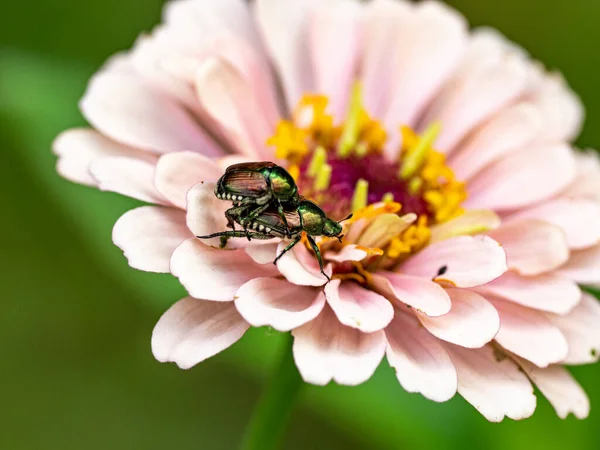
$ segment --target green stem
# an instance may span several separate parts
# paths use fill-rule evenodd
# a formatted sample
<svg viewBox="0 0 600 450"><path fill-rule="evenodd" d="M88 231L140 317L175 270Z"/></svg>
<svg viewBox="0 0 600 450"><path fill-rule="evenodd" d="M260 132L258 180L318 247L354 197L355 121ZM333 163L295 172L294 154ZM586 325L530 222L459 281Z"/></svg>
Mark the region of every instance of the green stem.
<svg viewBox="0 0 600 450"><path fill-rule="evenodd" d="M282 357L278 367L273 377L267 385L256 407L250 422L246 428L241 450L276 450L282 438L296 398L303 383L294 362L292 350L293 339L290 333L286 332L282 352Z"/></svg>

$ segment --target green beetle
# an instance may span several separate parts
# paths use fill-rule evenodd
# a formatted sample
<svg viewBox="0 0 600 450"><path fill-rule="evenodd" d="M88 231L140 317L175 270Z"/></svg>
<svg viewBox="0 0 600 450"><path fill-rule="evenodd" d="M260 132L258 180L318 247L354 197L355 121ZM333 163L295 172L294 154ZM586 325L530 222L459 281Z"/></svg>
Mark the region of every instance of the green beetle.
<svg viewBox="0 0 600 450"><path fill-rule="evenodd" d="M291 237L292 240L273 261L274 265L287 252L293 248L302 239L302 232L306 233L307 239L319 263L321 273L330 281L329 277L324 271L321 253L313 237L318 236L336 237L341 241L342 225L326 216L325 212L316 204L307 200L301 200L295 207L283 210L285 221L281 218L278 207L272 205L257 216L252 218L244 214L243 208L230 214L230 218L243 227L246 231L224 231L205 236L196 236L202 239L222 237L222 247L226 244L227 238L240 237L246 237L250 239L267 239ZM350 219L351 215L344 219Z"/></svg>
<svg viewBox="0 0 600 450"><path fill-rule="evenodd" d="M236 164L228 167L222 177L217 181L214 192L217 198L232 201L234 205L227 213L229 227L234 228L234 216L240 211L244 211L245 215L251 218L257 217L273 203L277 205L279 215L286 225L287 237L292 235L286 222L286 218L283 212L285 207L295 207L302 199L298 192L297 186L292 176L283 168L271 162L264 162L252 162Z"/></svg>

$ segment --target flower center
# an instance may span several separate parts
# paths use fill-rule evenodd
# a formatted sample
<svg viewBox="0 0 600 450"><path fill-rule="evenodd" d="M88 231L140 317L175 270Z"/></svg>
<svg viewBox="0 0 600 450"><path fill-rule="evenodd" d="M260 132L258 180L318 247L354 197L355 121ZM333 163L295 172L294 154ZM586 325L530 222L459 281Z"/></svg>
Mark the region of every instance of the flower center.
<svg viewBox="0 0 600 450"><path fill-rule="evenodd" d="M296 181L302 195L317 202L330 217L338 219L351 212L355 214L354 221L361 217L396 214L414 218L400 233L387 240L385 249L379 249L388 258L400 258L419 250L427 244L431 235L429 227L449 220L463 213L461 206L467 195L465 184L455 179L454 173L446 164L444 155L434 150L433 145L439 131L439 124L432 124L421 136L405 125L401 127L402 145L396 150L396 156L391 158L387 133L380 122L371 118L363 106L359 84L354 87L345 121L337 124L327 111L328 99L321 95L305 95L298 104L291 119L279 122L275 133L266 143L275 147L276 158L287 160L288 170Z"/></svg>

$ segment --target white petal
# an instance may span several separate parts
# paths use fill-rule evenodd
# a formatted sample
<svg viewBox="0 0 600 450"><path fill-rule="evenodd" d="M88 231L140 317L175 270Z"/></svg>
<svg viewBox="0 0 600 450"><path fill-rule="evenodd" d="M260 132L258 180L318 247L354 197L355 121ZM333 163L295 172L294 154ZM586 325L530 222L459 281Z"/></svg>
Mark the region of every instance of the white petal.
<svg viewBox="0 0 600 450"><path fill-rule="evenodd" d="M80 104L82 112L91 124L104 134L124 144L158 153L164 153L174 151L196 151L209 155L218 155L222 152L177 101L166 94L152 87L140 77L124 73L101 72L93 77Z"/></svg>
<svg viewBox="0 0 600 450"><path fill-rule="evenodd" d="M561 366L550 366L546 368L540 368L529 362L518 358L517 362L531 380L551 403L560 419L565 419L571 413L581 420L588 417L590 409L590 402L585 392L582 388L572 376L567 369Z"/></svg>
<svg viewBox="0 0 600 450"><path fill-rule="evenodd" d="M489 297L500 317L500 330L494 339L507 350L528 360L540 367L546 367L550 364L558 363L564 360L567 355L568 349L567 341L558 327L552 324L542 312L531 309L506 301Z"/></svg>
<svg viewBox="0 0 600 450"><path fill-rule="evenodd" d="M303 244L299 243L294 248L283 255L277 262L277 267L282 275L289 281L294 284L306 286L322 286L328 281L325 276L321 273L315 256L309 252ZM279 256L283 250L290 242L282 241L276 251ZM324 270L331 278L332 269L329 265Z"/></svg>
<svg viewBox="0 0 600 450"><path fill-rule="evenodd" d="M321 290L312 288L294 285L285 280L270 278L260 278L249 281L238 290L235 296L235 303L240 314L254 327L270 326L279 331L288 331L298 327L312 320L318 315L325 305L325 295Z"/></svg>
<svg viewBox="0 0 600 450"><path fill-rule="evenodd" d="M494 422L501 422L505 416L515 420L523 419L532 416L536 406L536 398L529 380L509 358L496 355L490 346L472 350L446 344L446 348L455 367L458 375L458 392L488 420Z"/></svg>
<svg viewBox="0 0 600 450"><path fill-rule="evenodd" d="M457 377L455 369L446 351L436 338L423 329L415 318L405 314L397 312L393 320L385 331L388 343L387 352L387 358L391 366L395 369L397 377L403 388L409 392L417 392L434 401L443 402L453 397L457 389Z"/></svg>
<svg viewBox="0 0 600 450"><path fill-rule="evenodd" d="M428 315L434 317L449 313L451 306L450 298L444 289L436 283L430 280L418 277L409 276L398 273L386 272L379 272L372 275L372 280L373 284L377 290L388 298L393 299Z"/></svg>
<svg viewBox="0 0 600 450"><path fill-rule="evenodd" d="M57 171L64 177L75 182L96 187L97 182L90 172L90 165L96 160L104 157L119 156L134 158L150 162L156 160L155 156L147 152L129 147L112 140L92 129L84 128L76 128L62 132L53 143L53 151L59 158L57 164Z"/></svg>
<svg viewBox="0 0 600 450"><path fill-rule="evenodd" d="M577 306L567 315L562 315L548 314L547 316L552 323L559 327L566 339L568 344L568 353L564 362L567 364L586 364L598 361L600 357L600 305L597 299L588 293L583 293L581 300Z"/></svg>
<svg viewBox="0 0 600 450"><path fill-rule="evenodd" d="M260 265L256 263L242 250L225 250L217 249L204 245L196 237L185 241L175 250L172 256L170 266L171 273L176 276L191 295L197 298L204 298L217 301L232 301L237 290L245 283L255 278L267 277L276 274L275 268L271 265Z"/></svg>
<svg viewBox="0 0 600 450"><path fill-rule="evenodd" d="M417 311L417 316L426 329L435 336L445 341L468 348L479 348L491 341L498 332L500 324L498 313L491 303L476 293L466 290L448 288L446 290L450 297L452 304L451 310L447 314L437 317L430 317Z"/></svg>
<svg viewBox="0 0 600 450"><path fill-rule="evenodd" d="M369 379L379 364L385 352L386 341L384 332L364 333L354 328L347 327L339 323L334 312L326 305L320 315L314 320L293 331L294 341L293 350L295 362L304 380L309 383L323 386L332 380L343 385L357 385Z"/></svg>
<svg viewBox="0 0 600 450"><path fill-rule="evenodd" d="M484 284L499 277L507 270L506 255L501 246L494 240L486 236L460 236L435 243L410 258L400 266L399 270L406 274L430 279L434 278L448 282L458 287L471 287ZM441 267L447 267L442 275L438 277L438 273Z"/></svg>
<svg viewBox="0 0 600 450"><path fill-rule="evenodd" d="M190 297L186 297L173 305L160 319L156 325L152 334L152 350L155 358L161 362L175 362L181 369L187 369L212 356L224 350L239 340L249 327L236 310L233 304L228 304L197 299Z"/></svg>
<svg viewBox="0 0 600 450"><path fill-rule="evenodd" d="M98 183L99 189L114 192L151 203L167 205L170 203L157 191L154 184L155 164L137 159L133 159L128 157L109 157L95 160L90 167L90 171Z"/></svg>
<svg viewBox="0 0 600 450"><path fill-rule="evenodd" d="M512 215L505 219L508 223L518 219L529 218L541 220L551 223L561 228L565 234L570 249L581 249L600 243L600 208L596 202L589 200L563 197L551 200L540 205L527 208Z"/></svg>
<svg viewBox="0 0 600 450"><path fill-rule="evenodd" d="M475 288L475 290L485 296L494 295L530 308L561 314L566 314L578 304L581 298L581 292L576 284L566 279L551 273L528 277L523 276L513 272L507 272L501 277L484 285Z"/></svg>
<svg viewBox="0 0 600 450"><path fill-rule="evenodd" d="M569 259L569 249L563 231L558 227L549 223L531 219L525 219L511 222L487 233L487 235L496 240L503 248L507 256L508 267L524 275L536 275L556 269Z"/></svg>
<svg viewBox="0 0 600 450"><path fill-rule="evenodd" d="M170 259L175 249L184 241L193 236L185 224L185 212L176 209L154 206L143 206L129 211L119 218L114 226L112 236L114 244L122 249L131 267L150 272L169 273Z"/></svg>
<svg viewBox="0 0 600 450"><path fill-rule="evenodd" d="M216 181L219 177L221 172L218 166L214 160L194 152L177 152L164 155L158 161L156 166L155 179L156 189L167 199L173 204L183 209L186 207L186 196L189 189L193 186L202 181Z"/></svg>
<svg viewBox="0 0 600 450"><path fill-rule="evenodd" d="M392 319L394 315L394 310L390 302L384 297L372 291L350 282L342 283L341 280L333 280L324 287L324 289L328 304L333 310L342 324L358 329L364 332L368 333L380 330L386 327Z"/></svg>
<svg viewBox="0 0 600 450"><path fill-rule="evenodd" d="M576 177L576 164L571 150L566 144L545 144L520 150L498 161L477 174L468 184L469 197L464 203L465 207L499 210L508 210L520 208L548 199L564 190Z"/></svg>

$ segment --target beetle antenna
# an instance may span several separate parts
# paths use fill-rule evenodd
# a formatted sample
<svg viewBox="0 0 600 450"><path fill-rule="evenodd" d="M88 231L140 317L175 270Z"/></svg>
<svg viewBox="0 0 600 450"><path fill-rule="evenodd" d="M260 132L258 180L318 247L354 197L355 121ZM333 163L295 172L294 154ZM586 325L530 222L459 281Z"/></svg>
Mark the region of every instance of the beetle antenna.
<svg viewBox="0 0 600 450"><path fill-rule="evenodd" d="M339 223L343 222L352 218L353 217L353 213L350 214L345 218L337 222Z"/></svg>
<svg viewBox="0 0 600 450"><path fill-rule="evenodd" d="M342 238L345 236L343 235L339 235L341 236L336 236L338 239L341 244L342 242Z"/></svg>

